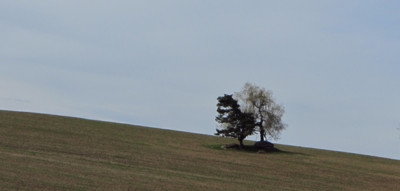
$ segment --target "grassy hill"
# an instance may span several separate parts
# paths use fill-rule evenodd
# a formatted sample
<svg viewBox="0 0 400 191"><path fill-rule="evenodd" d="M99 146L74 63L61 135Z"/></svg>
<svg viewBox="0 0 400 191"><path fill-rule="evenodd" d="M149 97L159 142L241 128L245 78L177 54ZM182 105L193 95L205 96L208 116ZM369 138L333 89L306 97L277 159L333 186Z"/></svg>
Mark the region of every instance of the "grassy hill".
<svg viewBox="0 0 400 191"><path fill-rule="evenodd" d="M0 111L0 190L400 190L400 161L352 154L280 145L275 146L283 152L262 154L232 150L219 150L220 144L237 143L232 139L128 125L66 117L17 112Z"/></svg>

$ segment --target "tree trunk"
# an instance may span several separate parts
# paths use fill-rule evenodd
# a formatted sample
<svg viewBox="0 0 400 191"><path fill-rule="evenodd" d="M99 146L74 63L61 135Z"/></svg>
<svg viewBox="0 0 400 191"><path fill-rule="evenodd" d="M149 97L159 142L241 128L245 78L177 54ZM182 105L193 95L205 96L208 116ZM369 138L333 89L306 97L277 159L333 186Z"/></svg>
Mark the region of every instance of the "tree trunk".
<svg viewBox="0 0 400 191"><path fill-rule="evenodd" d="M264 137L265 131L263 128L260 128L260 141L263 142L264 141Z"/></svg>
<svg viewBox="0 0 400 191"><path fill-rule="evenodd" d="M256 125L259 127L260 131L260 141L263 142L264 141L264 137L265 131L262 125L263 121L260 122Z"/></svg>
<svg viewBox="0 0 400 191"><path fill-rule="evenodd" d="M244 140L240 138L239 140L238 138L240 145L240 149L243 150L244 148L243 141Z"/></svg>

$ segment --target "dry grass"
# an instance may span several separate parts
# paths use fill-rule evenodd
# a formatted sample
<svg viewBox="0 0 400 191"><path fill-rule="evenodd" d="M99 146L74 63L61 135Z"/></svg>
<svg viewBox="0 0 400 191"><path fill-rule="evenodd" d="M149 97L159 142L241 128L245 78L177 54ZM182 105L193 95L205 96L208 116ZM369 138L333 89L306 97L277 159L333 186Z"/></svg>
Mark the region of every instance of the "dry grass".
<svg viewBox="0 0 400 191"><path fill-rule="evenodd" d="M202 135L119 124L56 116L16 112L0 111L0 190L400 190L400 161L367 156L280 145L276 145L282 152L264 154L218 149L220 144L233 143L235 140Z"/></svg>

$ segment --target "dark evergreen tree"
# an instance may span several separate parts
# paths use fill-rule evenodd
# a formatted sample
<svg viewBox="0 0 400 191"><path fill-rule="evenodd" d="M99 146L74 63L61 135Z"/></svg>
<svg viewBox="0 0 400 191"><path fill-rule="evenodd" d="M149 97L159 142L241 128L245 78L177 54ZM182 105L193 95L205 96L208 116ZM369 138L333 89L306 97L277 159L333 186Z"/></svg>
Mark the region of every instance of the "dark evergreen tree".
<svg viewBox="0 0 400 191"><path fill-rule="evenodd" d="M240 144L240 148L243 149L243 140L248 136L254 134L255 124L255 119L252 113L243 113L240 109L238 102L230 95L225 94L225 95L217 98L218 101L217 108L218 115L216 117L216 121L221 124L221 129L216 129L217 133L214 134L225 137L232 137L238 139Z"/></svg>

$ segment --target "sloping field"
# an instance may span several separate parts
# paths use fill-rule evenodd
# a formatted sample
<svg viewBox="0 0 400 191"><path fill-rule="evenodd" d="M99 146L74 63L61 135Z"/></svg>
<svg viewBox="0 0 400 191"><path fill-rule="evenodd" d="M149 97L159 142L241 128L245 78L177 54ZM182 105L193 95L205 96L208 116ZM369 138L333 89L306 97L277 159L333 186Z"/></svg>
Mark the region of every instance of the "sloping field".
<svg viewBox="0 0 400 191"><path fill-rule="evenodd" d="M220 144L236 143L235 140L216 137L128 125L40 114L0 111L0 190L400 190L400 161L352 154L280 145L275 146L284 152L261 154L231 150L218 149Z"/></svg>

